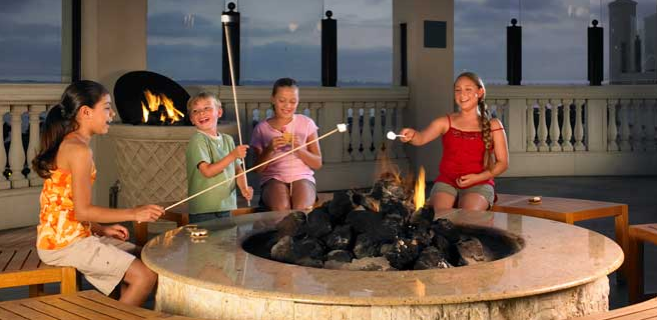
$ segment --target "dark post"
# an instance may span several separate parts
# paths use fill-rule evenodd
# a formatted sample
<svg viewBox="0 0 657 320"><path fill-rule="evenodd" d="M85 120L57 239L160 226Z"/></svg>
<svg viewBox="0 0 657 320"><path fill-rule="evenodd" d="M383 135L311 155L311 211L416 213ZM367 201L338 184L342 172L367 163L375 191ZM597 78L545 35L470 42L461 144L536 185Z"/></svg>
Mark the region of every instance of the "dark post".
<svg viewBox="0 0 657 320"><path fill-rule="evenodd" d="M71 73L72 77L72 81L77 81L81 80L81 0L72 0L72 11L73 9L72 18L72 68Z"/></svg>
<svg viewBox="0 0 657 320"><path fill-rule="evenodd" d="M517 21L515 18L511 20L511 26L507 26L507 80L509 85L520 85L522 76L522 31L521 26L517 26Z"/></svg>
<svg viewBox="0 0 657 320"><path fill-rule="evenodd" d="M401 23L400 26L400 61L401 73L400 86L407 86L408 77L407 54L407 23Z"/></svg>
<svg viewBox="0 0 657 320"><path fill-rule="evenodd" d="M235 11L234 10L236 6L232 1L228 5L229 11L222 12L222 81L223 85L232 85L230 74L230 70L226 34L226 29L230 39L231 51L235 81L235 85L239 85L240 75L240 13Z"/></svg>
<svg viewBox="0 0 657 320"><path fill-rule="evenodd" d="M588 79L591 86L600 86L603 79L603 28L598 27L598 20L592 20L592 27L588 27Z"/></svg>
<svg viewBox="0 0 657 320"><path fill-rule="evenodd" d="M642 54L641 50L642 46L642 42L638 34L636 37L634 43L634 56L635 68L635 72L640 73L642 70L641 63L642 65Z"/></svg>
<svg viewBox="0 0 657 320"><path fill-rule="evenodd" d="M332 11L329 10L325 12L327 18L322 20L322 76L322 86L335 87L337 84L337 20L332 19Z"/></svg>

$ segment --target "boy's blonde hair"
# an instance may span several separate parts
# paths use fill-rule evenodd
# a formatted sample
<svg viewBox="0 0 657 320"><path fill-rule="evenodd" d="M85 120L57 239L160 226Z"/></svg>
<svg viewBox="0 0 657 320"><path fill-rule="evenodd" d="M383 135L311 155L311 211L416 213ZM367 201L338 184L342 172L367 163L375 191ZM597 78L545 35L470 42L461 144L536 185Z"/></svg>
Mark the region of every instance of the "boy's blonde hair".
<svg viewBox="0 0 657 320"><path fill-rule="evenodd" d="M219 100L215 95L215 94L208 92L200 92L194 96L189 99L187 103L187 111L188 117L191 116L191 112L192 108L198 101L202 100L209 99L213 100L215 105L217 108L221 108L222 106L221 102Z"/></svg>

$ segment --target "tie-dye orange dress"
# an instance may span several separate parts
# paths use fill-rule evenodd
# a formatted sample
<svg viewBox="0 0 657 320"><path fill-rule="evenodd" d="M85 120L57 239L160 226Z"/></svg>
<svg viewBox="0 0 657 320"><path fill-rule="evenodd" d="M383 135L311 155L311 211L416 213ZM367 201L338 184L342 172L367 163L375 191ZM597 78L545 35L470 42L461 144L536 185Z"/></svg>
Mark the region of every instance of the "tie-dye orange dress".
<svg viewBox="0 0 657 320"><path fill-rule="evenodd" d="M45 180L40 197L40 223L37 227L37 248L48 250L55 250L63 248L73 242L91 235L90 222L81 222L77 220L74 211L71 172L63 169L51 170L51 176ZM95 182L96 174L95 167L92 167L91 183Z"/></svg>

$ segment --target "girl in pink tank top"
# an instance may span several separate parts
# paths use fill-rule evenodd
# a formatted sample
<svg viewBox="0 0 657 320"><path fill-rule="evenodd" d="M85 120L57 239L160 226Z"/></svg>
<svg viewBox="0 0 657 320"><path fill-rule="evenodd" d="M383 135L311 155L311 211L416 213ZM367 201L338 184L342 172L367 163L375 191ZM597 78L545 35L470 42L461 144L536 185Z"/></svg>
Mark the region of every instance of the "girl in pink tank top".
<svg viewBox="0 0 657 320"><path fill-rule="evenodd" d="M435 209L445 209L454 207L458 198L458 207L471 210L486 210L492 205L494 197L494 177L504 172L508 167L508 148L502 123L497 119L492 119L484 99L486 92L484 84L480 77L473 73L467 72L457 76L454 87L454 99L460 111L435 119L428 127L421 131L406 127L400 131L402 141L419 147L441 136L443 155L439 167L439 174L432 189L430 201Z"/></svg>

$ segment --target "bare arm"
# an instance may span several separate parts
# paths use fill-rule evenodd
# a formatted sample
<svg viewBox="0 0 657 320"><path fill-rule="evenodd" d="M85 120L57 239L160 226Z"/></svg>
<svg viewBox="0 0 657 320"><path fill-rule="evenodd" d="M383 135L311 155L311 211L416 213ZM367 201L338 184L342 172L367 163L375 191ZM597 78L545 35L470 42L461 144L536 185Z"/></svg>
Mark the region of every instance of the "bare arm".
<svg viewBox="0 0 657 320"><path fill-rule="evenodd" d="M201 162L198 164L198 168L201 173L204 177L209 178L213 177L220 173L227 167L234 162L239 158L244 158L246 155L246 150L250 147L247 145L241 145L236 147L226 156L218 161L213 163Z"/></svg>
<svg viewBox="0 0 657 320"><path fill-rule="evenodd" d="M322 159L320 147L318 140L308 145L306 148L300 149L295 152L298 157L307 165L312 169L317 170L322 167ZM315 132L308 136L304 143L317 139L317 133ZM302 144L297 143L296 136L294 142L295 140L294 147L301 145Z"/></svg>
<svg viewBox="0 0 657 320"><path fill-rule="evenodd" d="M444 117L440 117L432 121L424 130L420 131L410 128L405 128L401 130L399 134L405 136L399 138L403 142L408 142L415 146L421 146L430 142L434 140L446 132L449 128L449 121L445 115Z"/></svg>
<svg viewBox="0 0 657 320"><path fill-rule="evenodd" d="M91 151L86 144L75 142L71 142L61 146L59 152L64 155L62 161L65 168L70 168L72 179L73 202L76 219L80 221L84 221L105 223L127 221L155 221L163 212L162 208L154 205L150 205L127 209L113 209L104 207L96 206L91 203L91 199L92 185L91 181L92 165L92 156Z"/></svg>
<svg viewBox="0 0 657 320"><path fill-rule="evenodd" d="M502 125L500 121L494 118L491 122L491 130L496 130L491 132L493 140L495 160L494 164L490 169L486 169L479 173L465 175L456 180L459 187L466 187L481 181L483 181L494 178L507 170L509 162L508 148L505 133Z"/></svg>

